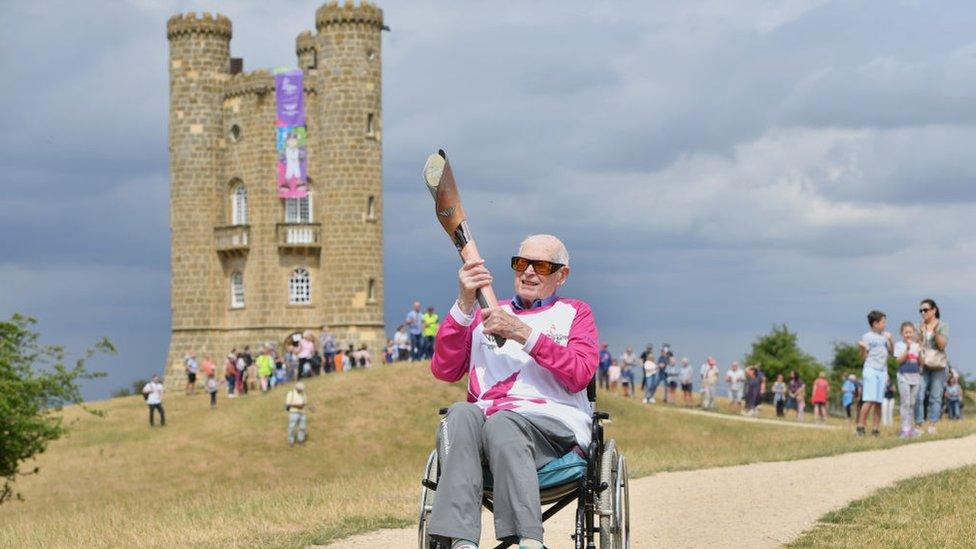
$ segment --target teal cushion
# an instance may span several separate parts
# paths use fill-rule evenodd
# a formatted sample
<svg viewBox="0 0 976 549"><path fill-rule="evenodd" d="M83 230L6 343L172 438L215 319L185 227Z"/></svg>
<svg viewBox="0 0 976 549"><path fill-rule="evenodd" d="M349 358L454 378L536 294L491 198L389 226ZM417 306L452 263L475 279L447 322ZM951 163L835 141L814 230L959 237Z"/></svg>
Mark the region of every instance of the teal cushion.
<svg viewBox="0 0 976 549"><path fill-rule="evenodd" d="M540 490L546 489L561 485L579 479L586 473L587 463L576 451L571 451L561 457L551 461L537 471ZM493 484L493 479L489 468L485 467L484 472L484 487L490 489Z"/></svg>

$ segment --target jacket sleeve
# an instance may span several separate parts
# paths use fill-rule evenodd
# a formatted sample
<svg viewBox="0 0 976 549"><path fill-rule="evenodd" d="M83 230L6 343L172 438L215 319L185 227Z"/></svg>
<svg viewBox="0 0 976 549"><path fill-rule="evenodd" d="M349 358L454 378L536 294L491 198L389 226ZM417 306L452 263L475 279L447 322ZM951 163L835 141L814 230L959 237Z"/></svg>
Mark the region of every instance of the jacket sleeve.
<svg viewBox="0 0 976 549"><path fill-rule="evenodd" d="M561 384L570 392L575 393L585 389L593 377L599 363L599 337L594 318L588 305L579 301L576 305L577 313L570 328L568 340L565 346L559 344L537 330L533 331L523 347L540 366L550 371Z"/></svg>
<svg viewBox="0 0 976 549"><path fill-rule="evenodd" d="M431 363L431 370L434 377L442 381L455 382L463 378L469 369L472 337L477 311L470 315L465 315L455 302L447 318L441 324L436 335L434 352Z"/></svg>

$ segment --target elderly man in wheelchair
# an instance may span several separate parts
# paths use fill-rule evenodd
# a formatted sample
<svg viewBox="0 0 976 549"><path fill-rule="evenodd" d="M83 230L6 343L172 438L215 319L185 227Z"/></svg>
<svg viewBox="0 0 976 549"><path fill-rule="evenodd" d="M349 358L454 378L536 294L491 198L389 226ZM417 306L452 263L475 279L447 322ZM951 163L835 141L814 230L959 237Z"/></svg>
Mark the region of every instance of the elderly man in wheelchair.
<svg viewBox="0 0 976 549"><path fill-rule="evenodd" d="M568 252L562 242L552 235L534 235L523 241L513 261L515 297L476 315L476 291L492 283L492 276L482 261L467 261L459 271L459 297L438 332L431 368L435 378L453 383L468 375L468 401L452 404L437 428L436 449L431 453L422 483L419 544L421 548L477 549L481 536L481 505L494 513L495 535L501 549L515 544L524 549L543 548L543 521L573 501L577 501L576 526L571 536L577 548L593 548L597 532L601 547L629 547L626 466L613 441L604 445L601 421L609 415L595 410L595 372L598 362L598 332L589 306L582 301L556 296L556 290L565 283L570 273ZM505 338L500 347L491 336Z"/></svg>

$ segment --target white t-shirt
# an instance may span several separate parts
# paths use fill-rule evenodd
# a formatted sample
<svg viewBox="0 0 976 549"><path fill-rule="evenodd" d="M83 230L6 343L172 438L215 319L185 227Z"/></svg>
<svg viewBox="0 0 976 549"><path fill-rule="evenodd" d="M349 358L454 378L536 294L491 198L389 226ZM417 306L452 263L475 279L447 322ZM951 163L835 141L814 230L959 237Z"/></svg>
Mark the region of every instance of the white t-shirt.
<svg viewBox="0 0 976 549"><path fill-rule="evenodd" d="M142 389L143 394L148 394L148 397L145 402L150 405L157 404L161 404L162 395L164 388L161 383L148 382Z"/></svg>
<svg viewBox="0 0 976 549"><path fill-rule="evenodd" d="M643 367L644 367L645 376L651 376L656 375L657 369L657 364L653 360L647 359L649 360L645 360Z"/></svg>
<svg viewBox="0 0 976 549"><path fill-rule="evenodd" d="M897 358L901 356L908 350L908 355L907 362L919 362L921 351L919 344L916 342L911 342L910 345L905 343L904 341L899 341L894 344L894 356Z"/></svg>
<svg viewBox="0 0 976 549"><path fill-rule="evenodd" d="M741 368L736 370L730 370L727 374L726 378L730 385L730 389L737 391L741 391L743 389L745 378L745 372Z"/></svg>
<svg viewBox="0 0 976 549"><path fill-rule="evenodd" d="M862 336L861 341L865 343L867 347L867 356L864 363L865 368L869 367L878 370L885 370L888 354L887 339L881 334L870 331Z"/></svg>

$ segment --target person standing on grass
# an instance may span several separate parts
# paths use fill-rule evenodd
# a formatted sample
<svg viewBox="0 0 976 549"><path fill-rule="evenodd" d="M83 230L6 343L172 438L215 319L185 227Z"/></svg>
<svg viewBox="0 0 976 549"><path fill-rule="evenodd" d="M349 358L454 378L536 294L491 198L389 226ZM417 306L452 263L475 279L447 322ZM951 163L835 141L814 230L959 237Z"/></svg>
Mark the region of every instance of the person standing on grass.
<svg viewBox="0 0 976 549"><path fill-rule="evenodd" d="M739 367L738 361L733 361L729 370L726 375L725 379L729 386L729 403L730 411L737 412L741 409L745 382L745 374Z"/></svg>
<svg viewBox="0 0 976 549"><path fill-rule="evenodd" d="M882 425L886 427L892 425L893 421L893 416L895 389L891 379L889 378L885 386L884 396L881 407Z"/></svg>
<svg viewBox="0 0 976 549"><path fill-rule="evenodd" d="M942 412L942 400L947 376L948 362L946 352L949 335L949 325L941 321L940 309L932 299L926 299L921 302L919 311L922 317L922 322L919 327L919 334L921 350L922 382L919 399L924 401L924 396L928 396L928 418L929 424L928 433L934 433ZM917 411L916 418L920 424L924 418L919 416Z"/></svg>
<svg viewBox="0 0 976 549"><path fill-rule="evenodd" d="M191 395L195 393L195 386L198 369L198 364L194 355L189 354L184 357L184 364L187 377L187 381L185 391L185 395Z"/></svg>
<svg viewBox="0 0 976 549"><path fill-rule="evenodd" d="M693 370L687 357L681 359L681 367L679 373L679 381L683 396L683 402L685 407L689 407L693 406L693 399L692 395L693 387Z"/></svg>
<svg viewBox="0 0 976 549"><path fill-rule="evenodd" d="M850 374L845 379L842 385L841 390L842 395L841 404L845 411L848 420L852 420L851 408L855 399L855 394L857 389L856 378L855 374Z"/></svg>
<svg viewBox="0 0 976 549"><path fill-rule="evenodd" d="M211 376L214 376L216 372L216 368L210 356L206 355L200 365L200 370L204 378L205 379Z"/></svg>
<svg viewBox="0 0 976 549"><path fill-rule="evenodd" d="M227 388L228 398L235 398L235 389L237 372L236 365L237 358L235 354L232 353L227 356L226 364L225 362L224 378L227 384Z"/></svg>
<svg viewBox="0 0 976 549"><path fill-rule="evenodd" d="M612 356L608 349L608 343L603 342L600 349L597 377L598 387L601 387L607 390L610 388L609 371L612 361Z"/></svg>
<svg viewBox="0 0 976 549"><path fill-rule="evenodd" d="M652 353L644 359L643 365L644 383L642 389L644 396L642 402L646 404L656 402L655 393L657 387L656 378L658 369Z"/></svg>
<svg viewBox="0 0 976 549"><path fill-rule="evenodd" d="M787 393L794 403L796 411L796 421L801 422L804 418L806 391L805 383L796 371L792 371Z"/></svg>
<svg viewBox="0 0 976 549"><path fill-rule="evenodd" d="M719 371L716 360L712 357L708 357L706 364L707 367L702 376L702 408L706 410L710 410L714 409L715 401L715 393L717 384L719 380Z"/></svg>
<svg viewBox="0 0 976 549"><path fill-rule="evenodd" d="M880 435L880 410L887 381L887 357L893 353L893 343L891 334L885 331L886 325L886 316L882 311L873 310L866 316L871 329L863 335L858 343L861 357L864 362L862 374L863 392L862 399L864 403L858 416L856 431L858 436L864 436L867 416L873 411L872 435L876 436Z"/></svg>
<svg viewBox="0 0 976 549"><path fill-rule="evenodd" d="M625 390L626 396L632 396L636 395L637 377L641 377L642 369L637 356L634 352L632 347L627 347L625 351L620 357L622 374L622 383L625 388L629 387L629 394Z"/></svg>
<svg viewBox="0 0 976 549"><path fill-rule="evenodd" d="M900 438L918 437L922 432L914 428L913 419L922 382L921 378L919 361L921 350L914 325L910 322L902 322L900 332L901 340L894 344L893 354L899 365L896 377L900 402L899 413L901 421L901 427Z"/></svg>
<svg viewBox="0 0 976 549"><path fill-rule="evenodd" d="M327 324L323 324L321 328L320 336L319 336L323 359L323 366L326 373L332 373L334 370L334 357L337 350L337 343Z"/></svg>
<svg viewBox="0 0 976 549"><path fill-rule="evenodd" d="M818 376L813 385L811 400L814 410L814 422L826 422L827 417L826 410L829 399L829 384L827 379L826 372L821 371Z"/></svg>
<svg viewBox="0 0 976 549"><path fill-rule="evenodd" d="M213 373L211 373L206 380L205 387L205 391L209 394L210 400L210 405L212 409L216 407L216 400L218 388L217 382Z"/></svg>
<svg viewBox="0 0 976 549"><path fill-rule="evenodd" d="M947 399L949 419L953 420L957 420L961 419L961 400L963 396L963 390L957 376L950 376L945 391L945 395Z"/></svg>
<svg viewBox="0 0 976 549"><path fill-rule="evenodd" d="M236 394L241 395L247 395L247 387L244 381L246 372L247 362L242 352L236 355L235 368L236 368L235 381Z"/></svg>
<svg viewBox="0 0 976 549"><path fill-rule="evenodd" d="M750 416L755 416L760 392L761 382L758 376L757 370L754 366L750 366L745 369L746 382L745 380L745 408L742 412L743 415Z"/></svg>
<svg viewBox="0 0 976 549"><path fill-rule="evenodd" d="M297 346L297 356L299 363L299 377L310 377L312 374L312 357L315 351L314 335L311 330L307 330L302 334Z"/></svg>
<svg viewBox="0 0 976 549"><path fill-rule="evenodd" d="M305 442L307 434L306 432L307 426L305 411L307 400L304 383L299 381L286 395L285 409L288 414L288 439L289 445L293 446L297 442L302 445Z"/></svg>
<svg viewBox="0 0 976 549"><path fill-rule="evenodd" d="M426 313L422 314L423 328L423 358L429 360L433 355L436 335L439 328L440 318L436 313L433 306L429 306Z"/></svg>
<svg viewBox="0 0 976 549"><path fill-rule="evenodd" d="M677 392L680 369L674 356L670 356L668 364L665 369L666 379L667 402L671 405L677 405Z"/></svg>
<svg viewBox="0 0 976 549"><path fill-rule="evenodd" d="M783 374L778 374L775 382L773 386L774 402L777 417L782 419L785 415L786 386Z"/></svg>
<svg viewBox="0 0 976 549"><path fill-rule="evenodd" d="M257 372L262 393L266 393L270 387L270 379L274 369L274 365L271 357L266 347L262 346L259 351L259 355L256 360Z"/></svg>
<svg viewBox="0 0 976 549"><path fill-rule="evenodd" d="M621 377L621 369L617 360L612 360L610 367L608 369L608 380L610 392L617 395L618 389L618 384Z"/></svg>
<svg viewBox="0 0 976 549"><path fill-rule="evenodd" d="M395 361L405 361L409 359L410 347L410 340L405 325L399 325L396 330L393 337L393 341L395 348ZM334 352L332 359L334 363Z"/></svg>
<svg viewBox="0 0 976 549"><path fill-rule="evenodd" d="M411 361L420 360L422 351L423 325L423 316L421 310L421 303L418 301L414 301L412 309L406 314L405 323L408 327L412 347L411 354Z"/></svg>
<svg viewBox="0 0 976 549"><path fill-rule="evenodd" d="M149 421L150 427L155 427L154 416L157 409L160 417L160 425L165 427L165 415L162 403L162 398L164 390L164 386L159 381L158 375L153 375L150 381L143 387L142 392L149 409Z"/></svg>
<svg viewBox="0 0 976 549"><path fill-rule="evenodd" d="M639 357L639 363L644 366L644 370L642 378L641 388L641 392L645 394L647 386L650 382L646 366L649 359L652 363L654 359L653 350L653 344L647 343L644 350Z"/></svg>

